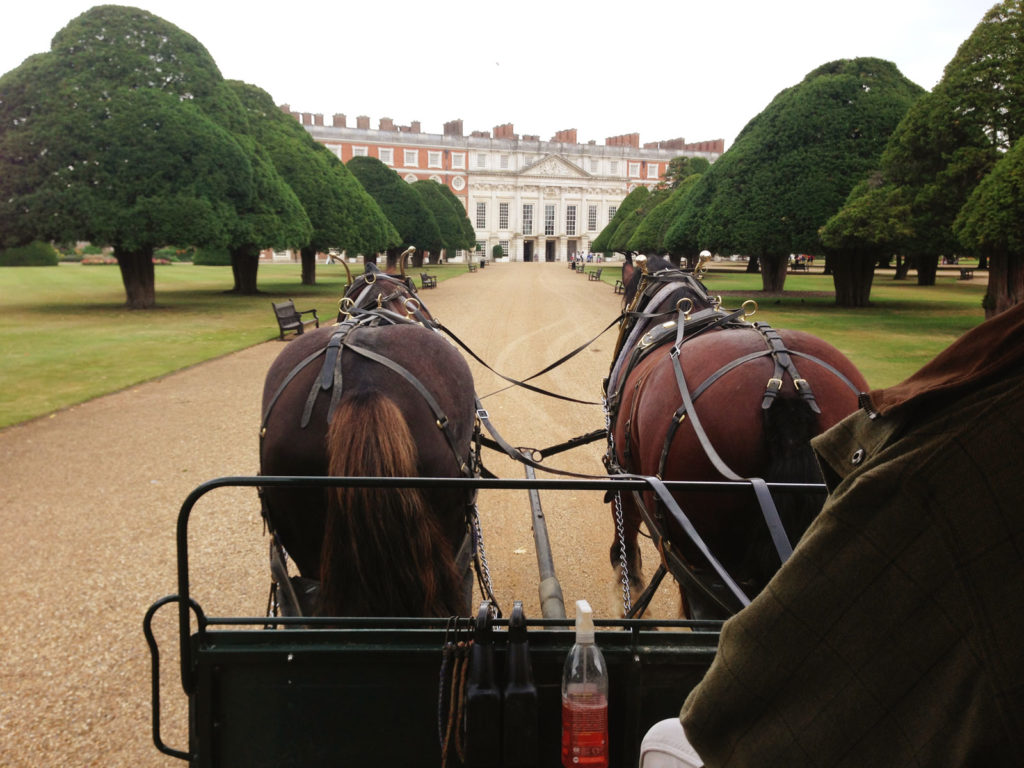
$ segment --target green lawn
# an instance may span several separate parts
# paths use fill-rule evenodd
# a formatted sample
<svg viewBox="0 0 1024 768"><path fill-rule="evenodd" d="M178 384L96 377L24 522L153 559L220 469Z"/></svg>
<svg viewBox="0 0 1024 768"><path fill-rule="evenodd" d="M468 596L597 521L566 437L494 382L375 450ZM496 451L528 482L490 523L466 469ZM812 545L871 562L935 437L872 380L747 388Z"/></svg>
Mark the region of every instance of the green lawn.
<svg viewBox="0 0 1024 768"><path fill-rule="evenodd" d="M2 268L0 279L0 429L278 336L269 303L291 297L299 309L316 308L322 321L333 320L346 278L340 265L318 265L316 286L301 286L298 264L260 265L260 295L251 298L224 294L232 284L230 268L179 264L156 267L157 308L149 311L127 311L119 270L115 267L65 264L55 268ZM920 288L911 280L897 283L883 274L875 277L871 308L846 311L834 306L831 278L818 274L789 276L784 297L761 297L758 275L711 272L704 281L714 292L722 292L725 306L738 306L746 297L760 301L758 317L777 327L805 329L827 339L853 358L873 386L885 386L902 380L962 333L982 321L983 282L959 282L952 271L933 288ZM465 264L427 268L442 281L466 271ZM617 266L605 265L601 279L611 285L621 274ZM419 270L411 270L418 284Z"/></svg>
<svg viewBox="0 0 1024 768"><path fill-rule="evenodd" d="M317 265L317 286L302 286L299 264L261 264L259 271L260 296L246 297L224 294L233 284L230 268L178 264L156 267L156 310L128 311L118 267L63 264L56 268L0 268L0 429L278 336L269 302L292 297L300 310L315 308L322 322L334 319L346 279L341 265ZM465 271L465 266L453 265L412 271L419 285L419 271L429 271L441 281Z"/></svg>

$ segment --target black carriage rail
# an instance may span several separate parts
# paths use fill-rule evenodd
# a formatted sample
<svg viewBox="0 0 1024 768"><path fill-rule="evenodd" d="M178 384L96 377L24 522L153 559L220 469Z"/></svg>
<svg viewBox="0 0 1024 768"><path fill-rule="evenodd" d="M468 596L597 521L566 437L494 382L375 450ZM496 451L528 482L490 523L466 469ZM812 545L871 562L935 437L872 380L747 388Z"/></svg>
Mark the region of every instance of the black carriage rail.
<svg viewBox="0 0 1024 768"><path fill-rule="evenodd" d="M225 487L316 486L329 487L462 487L533 491L645 491L651 487L642 479L583 479L411 478L234 476L212 480L198 486L184 501L177 520L178 593L155 602L144 618L144 631L152 654L153 742L160 751L196 766L377 764L438 765L438 673L444 645L456 637L468 638L480 617L453 619L207 616L190 594L188 526L195 505L207 493ZM700 680L715 654L720 622L598 619L599 638L610 672L610 735L614 765L635 763L643 733L657 720L676 715L687 692ZM560 683L564 658L575 640L571 619L531 619L526 621L533 674L538 693L540 755L536 765L559 765ZM163 742L160 720L160 659L152 624L156 612L173 602L178 605L181 684L189 705L189 749L174 749ZM509 619L492 618L495 667L500 673L507 657ZM670 481L663 484L671 491L694 490L734 492L748 483ZM820 492L824 487L816 484L770 483L772 492ZM498 732L493 747L500 752L502 741Z"/></svg>

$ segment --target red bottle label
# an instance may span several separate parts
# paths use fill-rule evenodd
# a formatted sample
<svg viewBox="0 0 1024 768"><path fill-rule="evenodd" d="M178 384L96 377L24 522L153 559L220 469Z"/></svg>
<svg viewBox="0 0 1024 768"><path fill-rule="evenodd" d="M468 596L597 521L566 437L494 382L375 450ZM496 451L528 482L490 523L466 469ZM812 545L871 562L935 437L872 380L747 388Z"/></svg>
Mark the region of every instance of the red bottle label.
<svg viewBox="0 0 1024 768"><path fill-rule="evenodd" d="M605 696L591 695L575 695L567 700L563 698L562 713L562 765L571 768L582 766L589 768L606 768L609 764L607 711L607 700Z"/></svg>

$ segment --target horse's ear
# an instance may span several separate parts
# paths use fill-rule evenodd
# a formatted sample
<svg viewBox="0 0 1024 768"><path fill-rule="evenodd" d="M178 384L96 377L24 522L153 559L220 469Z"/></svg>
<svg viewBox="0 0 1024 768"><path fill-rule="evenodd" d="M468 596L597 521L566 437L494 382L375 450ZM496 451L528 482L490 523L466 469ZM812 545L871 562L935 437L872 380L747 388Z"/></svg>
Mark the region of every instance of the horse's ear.
<svg viewBox="0 0 1024 768"><path fill-rule="evenodd" d="M628 285L632 279L636 271L636 268L631 261L626 261L623 266L622 271L622 284Z"/></svg>

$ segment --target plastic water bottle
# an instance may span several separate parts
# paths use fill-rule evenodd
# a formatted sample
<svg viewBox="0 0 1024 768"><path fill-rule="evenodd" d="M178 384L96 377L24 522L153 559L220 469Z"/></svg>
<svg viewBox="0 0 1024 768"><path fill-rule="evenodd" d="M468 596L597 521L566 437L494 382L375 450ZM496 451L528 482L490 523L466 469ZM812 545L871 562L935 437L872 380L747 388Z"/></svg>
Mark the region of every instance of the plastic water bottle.
<svg viewBox="0 0 1024 768"><path fill-rule="evenodd" d="M562 681L562 765L568 768L583 766L591 768L607 768L609 763L608 724L608 672L602 653L595 643L592 609L586 600L576 601L576 642L566 659Z"/></svg>

